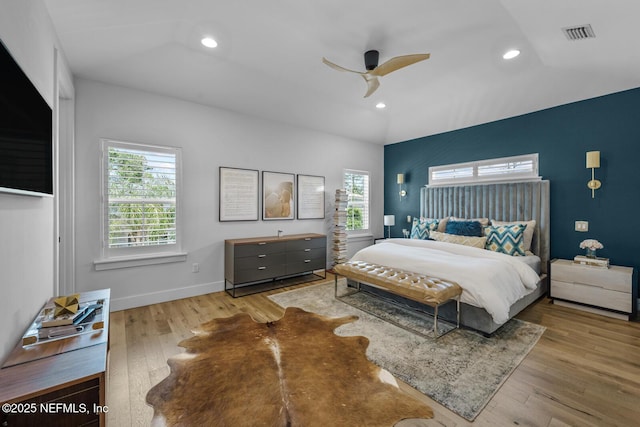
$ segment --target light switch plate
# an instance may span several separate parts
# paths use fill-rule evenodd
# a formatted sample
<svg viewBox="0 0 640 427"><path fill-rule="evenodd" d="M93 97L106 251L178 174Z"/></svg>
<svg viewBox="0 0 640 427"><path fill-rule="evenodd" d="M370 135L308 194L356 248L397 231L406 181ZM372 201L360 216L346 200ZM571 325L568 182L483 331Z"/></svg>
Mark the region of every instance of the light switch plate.
<svg viewBox="0 0 640 427"><path fill-rule="evenodd" d="M575 221L575 231L582 232L588 232L588 225L589 225L588 221Z"/></svg>

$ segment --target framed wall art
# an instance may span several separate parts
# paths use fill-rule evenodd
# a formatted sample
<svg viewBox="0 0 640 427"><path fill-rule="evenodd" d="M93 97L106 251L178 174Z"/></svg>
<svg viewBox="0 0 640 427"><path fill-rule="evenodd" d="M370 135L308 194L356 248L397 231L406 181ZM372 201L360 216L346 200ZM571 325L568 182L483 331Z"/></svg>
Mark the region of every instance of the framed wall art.
<svg viewBox="0 0 640 427"><path fill-rule="evenodd" d="M295 209L295 174L272 172L262 171L262 185L263 189L262 196L262 216L263 220L275 220L294 219Z"/></svg>
<svg viewBox="0 0 640 427"><path fill-rule="evenodd" d="M255 170L225 167L219 167L219 221L257 221L259 218L259 171Z"/></svg>
<svg viewBox="0 0 640 427"><path fill-rule="evenodd" d="M297 174L297 219L323 219L325 216L325 176L316 176Z"/></svg>

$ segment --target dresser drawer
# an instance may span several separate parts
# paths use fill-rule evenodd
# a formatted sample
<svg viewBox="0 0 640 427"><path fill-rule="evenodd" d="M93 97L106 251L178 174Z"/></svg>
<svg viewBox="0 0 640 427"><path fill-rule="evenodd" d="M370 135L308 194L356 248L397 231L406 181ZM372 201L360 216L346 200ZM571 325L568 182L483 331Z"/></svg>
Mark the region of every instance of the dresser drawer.
<svg viewBox="0 0 640 427"><path fill-rule="evenodd" d="M287 241L287 251L294 251L308 249L326 247L326 237L308 237L303 239L297 240L293 240Z"/></svg>
<svg viewBox="0 0 640 427"><path fill-rule="evenodd" d="M263 254L269 254L274 253L285 252L286 248L286 242L278 241L265 241L261 242L246 244L238 244L234 246L234 257L245 257L258 255Z"/></svg>
<svg viewBox="0 0 640 427"><path fill-rule="evenodd" d="M629 299L632 292L632 269L628 267L611 266L609 269L579 265L567 260L557 260L551 263L551 279L563 282L591 285L615 291L627 293Z"/></svg>
<svg viewBox="0 0 640 427"><path fill-rule="evenodd" d="M246 270L253 269L264 266L272 266L280 264L285 264L287 258L285 253L281 252L282 253L276 253L260 254L248 257L236 258L234 264L234 268L236 272L242 270Z"/></svg>
<svg viewBox="0 0 640 427"><path fill-rule="evenodd" d="M279 265L266 266L262 266L250 269L241 270L234 272L234 283L237 284L269 279L285 275L285 264L277 264Z"/></svg>
<svg viewBox="0 0 640 427"><path fill-rule="evenodd" d="M286 255L286 262L289 263L299 262L310 259L326 259L326 250L324 246L319 248L309 248L302 250L298 250L294 252L288 252Z"/></svg>
<svg viewBox="0 0 640 427"><path fill-rule="evenodd" d="M322 259L309 259L298 262L292 263L287 263L285 270L287 275L300 273L310 271L324 269L326 266L326 262L324 258Z"/></svg>
<svg viewBox="0 0 640 427"><path fill-rule="evenodd" d="M621 292L597 286L554 280L556 279L552 269L552 277L551 281L550 294L552 298L558 298L611 309L628 313L632 313L632 299L629 293L625 292Z"/></svg>

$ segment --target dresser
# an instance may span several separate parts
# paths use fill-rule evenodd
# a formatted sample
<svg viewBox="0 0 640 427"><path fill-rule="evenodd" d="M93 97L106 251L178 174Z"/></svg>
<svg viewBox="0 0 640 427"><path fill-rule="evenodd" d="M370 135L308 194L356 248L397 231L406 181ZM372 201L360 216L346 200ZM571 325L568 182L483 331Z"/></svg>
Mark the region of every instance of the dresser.
<svg viewBox="0 0 640 427"><path fill-rule="evenodd" d="M109 333L109 305L110 289L80 293L79 303L102 302L101 313L94 318L93 323L99 323L102 327L89 332L27 346L23 348L21 340L8 356L0 370L0 399L3 409L0 413L0 426L105 426L108 409L105 402L106 390L106 374L108 361ZM53 297L47 304L53 306Z"/></svg>
<svg viewBox="0 0 640 427"><path fill-rule="evenodd" d="M249 285L263 284L306 274L312 274L318 278L325 278L315 272L326 269L326 236L322 234L303 234L287 235L279 237L261 237L225 240L225 290L234 297L239 296L238 290L243 287L241 295L262 291L262 287L254 287L249 291L245 287Z"/></svg>
<svg viewBox="0 0 640 427"><path fill-rule="evenodd" d="M550 289L550 297L554 299L555 304L567 306L608 316L627 320L636 316L637 312L636 302L637 296L637 289L634 285L633 267L611 266L607 268L596 267L577 264L570 260L556 259L551 262L550 276L551 280Z"/></svg>

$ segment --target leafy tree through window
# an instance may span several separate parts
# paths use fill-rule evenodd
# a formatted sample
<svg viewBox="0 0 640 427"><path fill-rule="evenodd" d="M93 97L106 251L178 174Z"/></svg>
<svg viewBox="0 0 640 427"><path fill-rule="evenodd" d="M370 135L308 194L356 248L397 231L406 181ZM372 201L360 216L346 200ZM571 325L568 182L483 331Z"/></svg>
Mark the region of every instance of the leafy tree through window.
<svg viewBox="0 0 640 427"><path fill-rule="evenodd" d="M348 170L344 174L344 188L346 189L348 198L347 209L347 224L346 229L350 231L358 230L365 231L369 231L369 176L368 172Z"/></svg>

